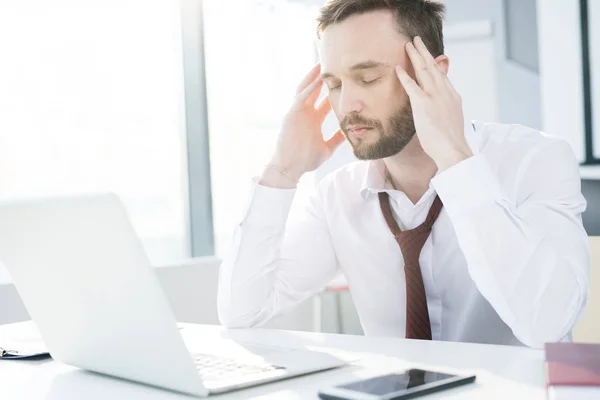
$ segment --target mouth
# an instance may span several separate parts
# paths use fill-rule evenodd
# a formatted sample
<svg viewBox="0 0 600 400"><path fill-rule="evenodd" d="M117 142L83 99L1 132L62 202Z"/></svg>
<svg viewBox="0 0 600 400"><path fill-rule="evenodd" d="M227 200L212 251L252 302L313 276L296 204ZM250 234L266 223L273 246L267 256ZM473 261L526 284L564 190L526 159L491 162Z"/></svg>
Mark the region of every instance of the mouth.
<svg viewBox="0 0 600 400"><path fill-rule="evenodd" d="M374 128L372 128L367 126L349 126L347 129L348 134L354 137L361 137L365 135L367 131L368 131Z"/></svg>

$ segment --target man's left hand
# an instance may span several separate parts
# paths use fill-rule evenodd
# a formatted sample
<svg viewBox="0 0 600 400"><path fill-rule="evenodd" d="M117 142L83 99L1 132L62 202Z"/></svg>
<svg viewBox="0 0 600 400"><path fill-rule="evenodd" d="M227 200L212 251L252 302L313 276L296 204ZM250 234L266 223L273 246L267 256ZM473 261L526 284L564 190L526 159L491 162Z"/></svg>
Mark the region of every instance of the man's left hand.
<svg viewBox="0 0 600 400"><path fill-rule="evenodd" d="M421 38L417 36L413 42L406 43L406 50L415 71L416 83L400 65L396 66L396 72L401 83L409 96L417 135L424 150L436 163L440 172L468 158L473 155L466 141L464 134L464 123L461 97L456 91L443 70L438 64L426 47Z"/></svg>

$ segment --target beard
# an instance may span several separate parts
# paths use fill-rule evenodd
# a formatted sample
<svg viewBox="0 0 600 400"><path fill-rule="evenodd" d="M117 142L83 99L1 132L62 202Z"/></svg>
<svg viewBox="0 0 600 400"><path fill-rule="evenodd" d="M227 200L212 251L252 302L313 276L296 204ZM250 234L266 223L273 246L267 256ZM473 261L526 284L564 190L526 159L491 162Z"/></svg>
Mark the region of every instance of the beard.
<svg viewBox="0 0 600 400"><path fill-rule="evenodd" d="M349 114L341 121L340 125L345 135L353 150L354 155L360 160L372 160L385 158L393 156L402 151L415 135L415 128L411 105L408 103L393 114L388 120L387 129L380 120L364 118L358 114ZM378 134L377 140L373 143L368 143L366 137L350 138L347 127L351 125L359 125L368 127L373 130Z"/></svg>

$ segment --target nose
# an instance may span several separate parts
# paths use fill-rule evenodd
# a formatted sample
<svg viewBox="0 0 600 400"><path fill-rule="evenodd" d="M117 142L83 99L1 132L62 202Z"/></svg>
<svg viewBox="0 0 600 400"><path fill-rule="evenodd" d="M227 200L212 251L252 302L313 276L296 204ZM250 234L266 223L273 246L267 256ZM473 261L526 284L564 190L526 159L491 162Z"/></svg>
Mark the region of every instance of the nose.
<svg viewBox="0 0 600 400"><path fill-rule="evenodd" d="M351 113L355 113L359 114L363 111L364 105L360 99L356 90L348 86L344 86L346 87L342 87L339 99L338 107L340 115L347 115Z"/></svg>

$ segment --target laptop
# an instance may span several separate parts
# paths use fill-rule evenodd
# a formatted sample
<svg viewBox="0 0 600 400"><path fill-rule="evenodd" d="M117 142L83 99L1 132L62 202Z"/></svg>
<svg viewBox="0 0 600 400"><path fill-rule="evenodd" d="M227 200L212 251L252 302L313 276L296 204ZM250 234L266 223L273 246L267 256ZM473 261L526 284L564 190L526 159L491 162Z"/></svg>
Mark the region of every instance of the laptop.
<svg viewBox="0 0 600 400"><path fill-rule="evenodd" d="M36 324L53 358L59 362L95 372L201 397L338 367L346 364L344 360L324 351L239 343L215 333L215 327L206 326L206 336L200 325L193 343L201 342L199 348L193 348L179 329L164 293L120 200L113 194L95 194L38 199L0 201L0 260L6 267L32 319Z"/></svg>

